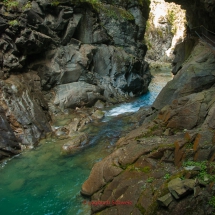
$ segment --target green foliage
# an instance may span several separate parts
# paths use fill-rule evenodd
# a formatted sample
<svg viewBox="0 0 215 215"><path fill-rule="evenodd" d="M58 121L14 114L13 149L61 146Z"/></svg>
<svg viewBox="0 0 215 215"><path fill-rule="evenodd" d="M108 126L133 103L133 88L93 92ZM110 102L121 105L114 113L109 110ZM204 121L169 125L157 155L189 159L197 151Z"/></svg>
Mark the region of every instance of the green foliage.
<svg viewBox="0 0 215 215"><path fill-rule="evenodd" d="M19 3L17 1L13 0L4 0L3 2L4 4L7 8L7 10L12 10L10 9L14 10L18 10L18 7Z"/></svg>
<svg viewBox="0 0 215 215"><path fill-rule="evenodd" d="M186 146L187 149L192 149L193 147L193 143L187 143Z"/></svg>
<svg viewBox="0 0 215 215"><path fill-rule="evenodd" d="M170 174L166 173L168 174L165 174L164 179L168 180L170 178Z"/></svg>
<svg viewBox="0 0 215 215"><path fill-rule="evenodd" d="M168 10L167 16L168 22L172 25L173 25L176 19L176 16L173 10Z"/></svg>
<svg viewBox="0 0 215 215"><path fill-rule="evenodd" d="M117 20L117 19L134 20L134 18L132 14L123 8L121 8L111 5L106 5L99 2L98 3L94 3L93 6L95 10L96 8L97 12L102 12L106 15Z"/></svg>
<svg viewBox="0 0 215 215"><path fill-rule="evenodd" d="M157 32L160 37L163 38L163 31L159 29L157 29Z"/></svg>
<svg viewBox="0 0 215 215"><path fill-rule="evenodd" d="M175 26L174 25L171 29L171 33L174 35L175 35L177 31L177 27Z"/></svg>
<svg viewBox="0 0 215 215"><path fill-rule="evenodd" d="M20 23L16 20L11 20L13 21L10 21L7 23L11 26L18 26L19 24Z"/></svg>
<svg viewBox="0 0 215 215"><path fill-rule="evenodd" d="M90 4L93 8L95 10L99 13L102 12L106 15L110 17L115 19L119 19L134 20L134 18L132 14L128 11L123 8L112 5L103 4L100 0L71 0L71 3L77 4L80 3L86 3ZM61 2L61 0L50 0L52 6L56 6L60 4Z"/></svg>
<svg viewBox="0 0 215 215"><path fill-rule="evenodd" d="M188 162L184 162L183 165L184 167L191 166L195 166L200 167L201 170L200 171L197 177L201 180L205 180L206 177L209 180L206 182L213 182L211 181L215 182L215 174L212 173L215 173L215 163L213 162L204 161L198 162L190 161L186 161Z"/></svg>
<svg viewBox="0 0 215 215"><path fill-rule="evenodd" d="M215 210L215 196L211 197L211 199L209 201L209 205L211 205Z"/></svg>
<svg viewBox="0 0 215 215"><path fill-rule="evenodd" d="M32 3L29 1L23 6L22 10L26 10L31 8L32 7Z"/></svg>
<svg viewBox="0 0 215 215"><path fill-rule="evenodd" d="M149 177L146 182L148 183L152 183L154 180L154 178L153 177Z"/></svg>

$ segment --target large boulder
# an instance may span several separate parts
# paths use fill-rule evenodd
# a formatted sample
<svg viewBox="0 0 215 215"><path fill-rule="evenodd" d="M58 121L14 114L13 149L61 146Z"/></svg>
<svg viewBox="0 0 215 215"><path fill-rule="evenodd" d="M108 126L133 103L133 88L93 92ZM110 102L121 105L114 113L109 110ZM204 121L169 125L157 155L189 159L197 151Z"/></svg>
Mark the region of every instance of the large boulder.
<svg viewBox="0 0 215 215"><path fill-rule="evenodd" d="M102 89L94 85L89 84L84 82L75 82L68 84L60 85L55 88L56 92L55 101L54 99L54 104L59 105L62 109L67 108L73 108L79 106L90 106L94 105L95 102L100 99L104 99L105 98L101 95Z"/></svg>
<svg viewBox="0 0 215 215"><path fill-rule="evenodd" d="M193 93L197 93L207 89L214 85L215 79L215 72L214 68L215 64L215 59L213 53L209 52L207 47L200 43L196 45L192 53L192 57L190 57L188 61L184 64L182 68L174 77L172 81L168 82L166 86L162 90L161 92L153 104L153 107L158 110L166 105L171 103L175 99L192 94Z"/></svg>

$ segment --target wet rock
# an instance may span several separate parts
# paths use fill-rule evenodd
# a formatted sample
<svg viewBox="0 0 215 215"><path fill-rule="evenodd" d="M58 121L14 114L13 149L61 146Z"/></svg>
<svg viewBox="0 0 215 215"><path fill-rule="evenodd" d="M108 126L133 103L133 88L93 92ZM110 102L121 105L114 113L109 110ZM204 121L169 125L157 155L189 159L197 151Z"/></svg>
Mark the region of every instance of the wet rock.
<svg viewBox="0 0 215 215"><path fill-rule="evenodd" d="M102 119L104 117L105 113L104 112L100 110L96 110L92 115L92 117L98 119Z"/></svg>
<svg viewBox="0 0 215 215"><path fill-rule="evenodd" d="M14 182L13 182L8 186L10 190L15 191L20 190L23 186L25 182L25 180L23 179L17 179L19 180L14 180Z"/></svg>
<svg viewBox="0 0 215 215"><path fill-rule="evenodd" d="M77 151L77 149L81 149L82 148L87 144L89 140L88 141L88 137L85 133L81 132L72 132L70 135L70 140L62 146L62 153L65 154L69 154L73 153Z"/></svg>

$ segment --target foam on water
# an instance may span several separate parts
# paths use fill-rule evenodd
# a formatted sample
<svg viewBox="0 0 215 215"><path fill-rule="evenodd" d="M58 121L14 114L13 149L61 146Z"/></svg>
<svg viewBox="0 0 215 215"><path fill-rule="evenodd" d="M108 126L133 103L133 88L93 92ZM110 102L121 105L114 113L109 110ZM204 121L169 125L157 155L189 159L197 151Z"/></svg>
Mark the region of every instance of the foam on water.
<svg viewBox="0 0 215 215"><path fill-rule="evenodd" d="M171 75L167 76L162 76L153 78L151 84L150 82L149 91L145 94L136 99L136 101L128 103L124 103L117 106L108 111L107 110L105 114L106 118L102 121L107 122L110 117L119 115L125 113L133 112L137 112L140 108L141 107L148 106L152 105L157 96L165 85L166 85L167 81L171 80ZM159 85L158 83L159 81Z"/></svg>

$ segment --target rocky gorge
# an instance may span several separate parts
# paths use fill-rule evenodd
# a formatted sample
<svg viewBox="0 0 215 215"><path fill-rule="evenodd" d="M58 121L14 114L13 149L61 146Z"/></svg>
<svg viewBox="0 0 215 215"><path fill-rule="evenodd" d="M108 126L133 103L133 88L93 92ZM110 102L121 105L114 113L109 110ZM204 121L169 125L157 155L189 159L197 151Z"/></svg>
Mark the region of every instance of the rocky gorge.
<svg viewBox="0 0 215 215"><path fill-rule="evenodd" d="M147 63L143 60L147 49L143 41L149 10L149 1L72 1L48 2L40 0L30 2L18 1L22 8L4 2L1 5L1 60L1 122L0 126L1 134L1 159L19 153L23 148L36 145L38 140L53 130L50 123L56 115L70 114L70 108L77 108L71 123L59 129L53 131L63 139L64 134L74 141L71 147L66 138L63 147L67 152L72 147L88 143L88 137L79 131L82 126L89 123L93 117L98 119L102 117L102 112L89 110L83 111L82 106L94 106L95 109L117 103L146 92L151 77ZM215 127L215 99L214 95L215 69L214 47L194 33L188 34L186 39L176 46L172 72L176 75L163 89L151 106L140 110L132 118L136 123L131 132L120 137L109 154L103 159L96 162L87 180L83 183L81 191L82 195L87 197L92 214L194 214L213 214L215 209L214 191L215 171L214 159ZM207 29L208 37L213 38L214 26L213 20L215 1L203 0L190 1L176 0L168 2L174 2L182 6L186 11L187 26L191 29L203 25Z"/></svg>
<svg viewBox="0 0 215 215"><path fill-rule="evenodd" d="M109 103L116 103L124 101L131 97L143 94L147 90L151 77L147 63L143 60L147 47L142 41L145 29L145 24L148 14L148 5L138 1L118 2L115 6L107 2L87 1L31 1L19 0L21 1L3 1L0 5L0 18L1 28L0 49L1 69L0 73L1 79L1 123L0 127L1 133L1 142L0 151L1 159L19 153L22 149L34 146L46 133L51 132L51 115L65 112L69 108L92 106L99 100Z"/></svg>
<svg viewBox="0 0 215 215"><path fill-rule="evenodd" d="M207 42L199 39L195 34L176 47L175 52L176 56L173 62L173 71L175 75L173 79L163 89L156 99L141 126L124 137L118 140L115 151L94 166L89 177L82 186L82 194L90 196L93 201L132 201L132 205L100 205L92 206L92 210L93 214L213 214L214 208L213 200L214 190L214 139L215 135L214 118L214 75L215 61L213 49ZM212 33L213 30L210 15L214 9L214 1L195 1L195 3L188 1L174 1L186 9L187 18L190 29L195 26L203 25ZM204 19L196 19L196 13L199 17L204 15Z"/></svg>

